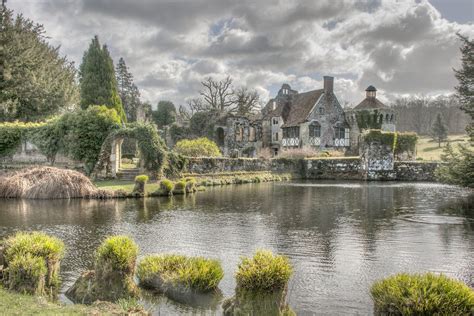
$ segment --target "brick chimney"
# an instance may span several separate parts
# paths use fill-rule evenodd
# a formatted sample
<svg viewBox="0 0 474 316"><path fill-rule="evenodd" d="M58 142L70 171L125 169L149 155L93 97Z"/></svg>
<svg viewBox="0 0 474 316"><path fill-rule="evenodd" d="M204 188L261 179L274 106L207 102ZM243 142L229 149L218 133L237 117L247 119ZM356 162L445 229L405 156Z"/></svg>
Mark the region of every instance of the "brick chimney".
<svg viewBox="0 0 474 316"><path fill-rule="evenodd" d="M327 94L332 94L333 92L334 81L334 77L330 76L325 76L323 77L324 81L324 93Z"/></svg>

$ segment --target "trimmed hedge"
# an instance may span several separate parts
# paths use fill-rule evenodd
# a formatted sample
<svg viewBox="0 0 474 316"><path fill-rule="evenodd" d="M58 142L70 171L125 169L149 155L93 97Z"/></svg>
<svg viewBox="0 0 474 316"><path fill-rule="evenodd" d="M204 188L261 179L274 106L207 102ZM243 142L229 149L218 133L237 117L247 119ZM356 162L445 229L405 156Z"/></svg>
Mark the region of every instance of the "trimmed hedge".
<svg viewBox="0 0 474 316"><path fill-rule="evenodd" d="M395 275L374 283L371 288L370 292L373 300L376 314L389 315L472 315L474 312L474 291L462 282L449 278L443 275L437 275L432 273L420 274L407 274L403 273Z"/></svg>

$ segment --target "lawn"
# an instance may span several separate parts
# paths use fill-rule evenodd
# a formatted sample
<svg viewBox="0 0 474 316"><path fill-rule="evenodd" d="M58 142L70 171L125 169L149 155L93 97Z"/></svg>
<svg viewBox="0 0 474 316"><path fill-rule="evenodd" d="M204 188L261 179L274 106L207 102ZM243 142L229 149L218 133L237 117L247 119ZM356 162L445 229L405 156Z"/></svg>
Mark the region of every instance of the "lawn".
<svg viewBox="0 0 474 316"><path fill-rule="evenodd" d="M441 142L441 148L438 147L438 143L428 136L420 136L417 143L417 159L421 158L427 161L432 161L441 160L441 156L443 152L444 147L446 146L447 142ZM448 138L449 143L455 148L456 148L458 144L469 145L469 137L466 135L450 135Z"/></svg>
<svg viewBox="0 0 474 316"><path fill-rule="evenodd" d="M132 192L134 186L134 182L132 181L110 180L106 180L102 181L98 181L94 182L95 185L100 188L105 189L114 190L113 191L121 189L126 191L128 192ZM146 192L152 192L156 191L159 187L159 184L156 182L149 182L151 183L147 183L145 188Z"/></svg>
<svg viewBox="0 0 474 316"><path fill-rule="evenodd" d="M19 294L5 290L0 285L0 314L3 315L54 315L116 315L123 311L119 306L109 303L102 303L102 305L89 306L81 305L62 305L49 302L44 298Z"/></svg>

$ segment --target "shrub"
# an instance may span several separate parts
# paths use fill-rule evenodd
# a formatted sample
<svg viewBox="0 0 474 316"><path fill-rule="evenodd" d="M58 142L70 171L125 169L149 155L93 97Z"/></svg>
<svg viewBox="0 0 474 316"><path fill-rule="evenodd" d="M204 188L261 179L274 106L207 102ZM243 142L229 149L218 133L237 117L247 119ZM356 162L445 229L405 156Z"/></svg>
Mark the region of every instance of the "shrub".
<svg viewBox="0 0 474 316"><path fill-rule="evenodd" d="M35 256L30 253L27 253L22 255L17 255L8 263L8 281L10 290L14 290L21 293L25 293L35 295L44 295L45 277L47 273L47 268L43 258Z"/></svg>
<svg viewBox="0 0 474 316"><path fill-rule="evenodd" d="M258 250L252 258L242 258L236 273L236 277L237 287L244 290L261 291L271 291L285 288L289 280L292 273L292 268L288 260L285 256L273 255L271 251Z"/></svg>
<svg viewBox="0 0 474 316"><path fill-rule="evenodd" d="M474 291L461 282L449 278L443 275L438 275L431 273L424 274L398 274L374 283L371 288L371 295L374 302L376 312L391 315L469 315L473 313L474 309Z"/></svg>
<svg viewBox="0 0 474 316"><path fill-rule="evenodd" d="M203 137L198 139L188 140L184 139L177 142L174 148L175 151L185 156L192 157L220 157L221 153L216 143L207 138Z"/></svg>
<svg viewBox="0 0 474 316"><path fill-rule="evenodd" d="M148 182L149 178L147 175L139 175L135 177L135 182L146 183Z"/></svg>
<svg viewBox="0 0 474 316"><path fill-rule="evenodd" d="M184 194L186 193L185 188L186 190L186 182L185 180L181 180L177 182L176 182L174 186L173 193L174 194Z"/></svg>
<svg viewBox="0 0 474 316"><path fill-rule="evenodd" d="M188 257L180 255L168 254L170 255L153 255L145 257L138 266L137 272L137 276L141 284L147 286L154 286L157 277L159 281L157 284L162 283L174 286L183 287L194 290L206 292L216 289L220 281L223 277L223 270L220 264L217 260L213 260L200 257Z"/></svg>
<svg viewBox="0 0 474 316"><path fill-rule="evenodd" d="M108 262L112 265L114 269L124 271L133 271L136 260L138 253L138 247L132 239L126 236L111 236L106 239L98 248L96 254L96 266L101 266L104 262Z"/></svg>

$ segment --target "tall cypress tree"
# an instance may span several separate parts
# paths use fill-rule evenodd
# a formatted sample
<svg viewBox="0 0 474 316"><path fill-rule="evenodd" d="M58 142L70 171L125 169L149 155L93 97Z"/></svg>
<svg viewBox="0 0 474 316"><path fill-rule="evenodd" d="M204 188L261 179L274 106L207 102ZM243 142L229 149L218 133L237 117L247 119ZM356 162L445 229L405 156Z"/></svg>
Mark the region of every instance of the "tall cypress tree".
<svg viewBox="0 0 474 316"><path fill-rule="evenodd" d="M81 106L84 110L92 105L106 105L107 107L115 109L123 121L126 121L126 118L118 91L117 83L114 70L114 64L106 45L101 46L97 35L92 40L88 49L84 54L82 63L80 67L80 84Z"/></svg>
<svg viewBox="0 0 474 316"><path fill-rule="evenodd" d="M137 112L138 108L141 104L140 99L140 95L139 91L137 87L133 81L133 76L130 72L123 58L120 58L116 68L116 75L118 86L118 90L123 106L128 121L137 121Z"/></svg>

